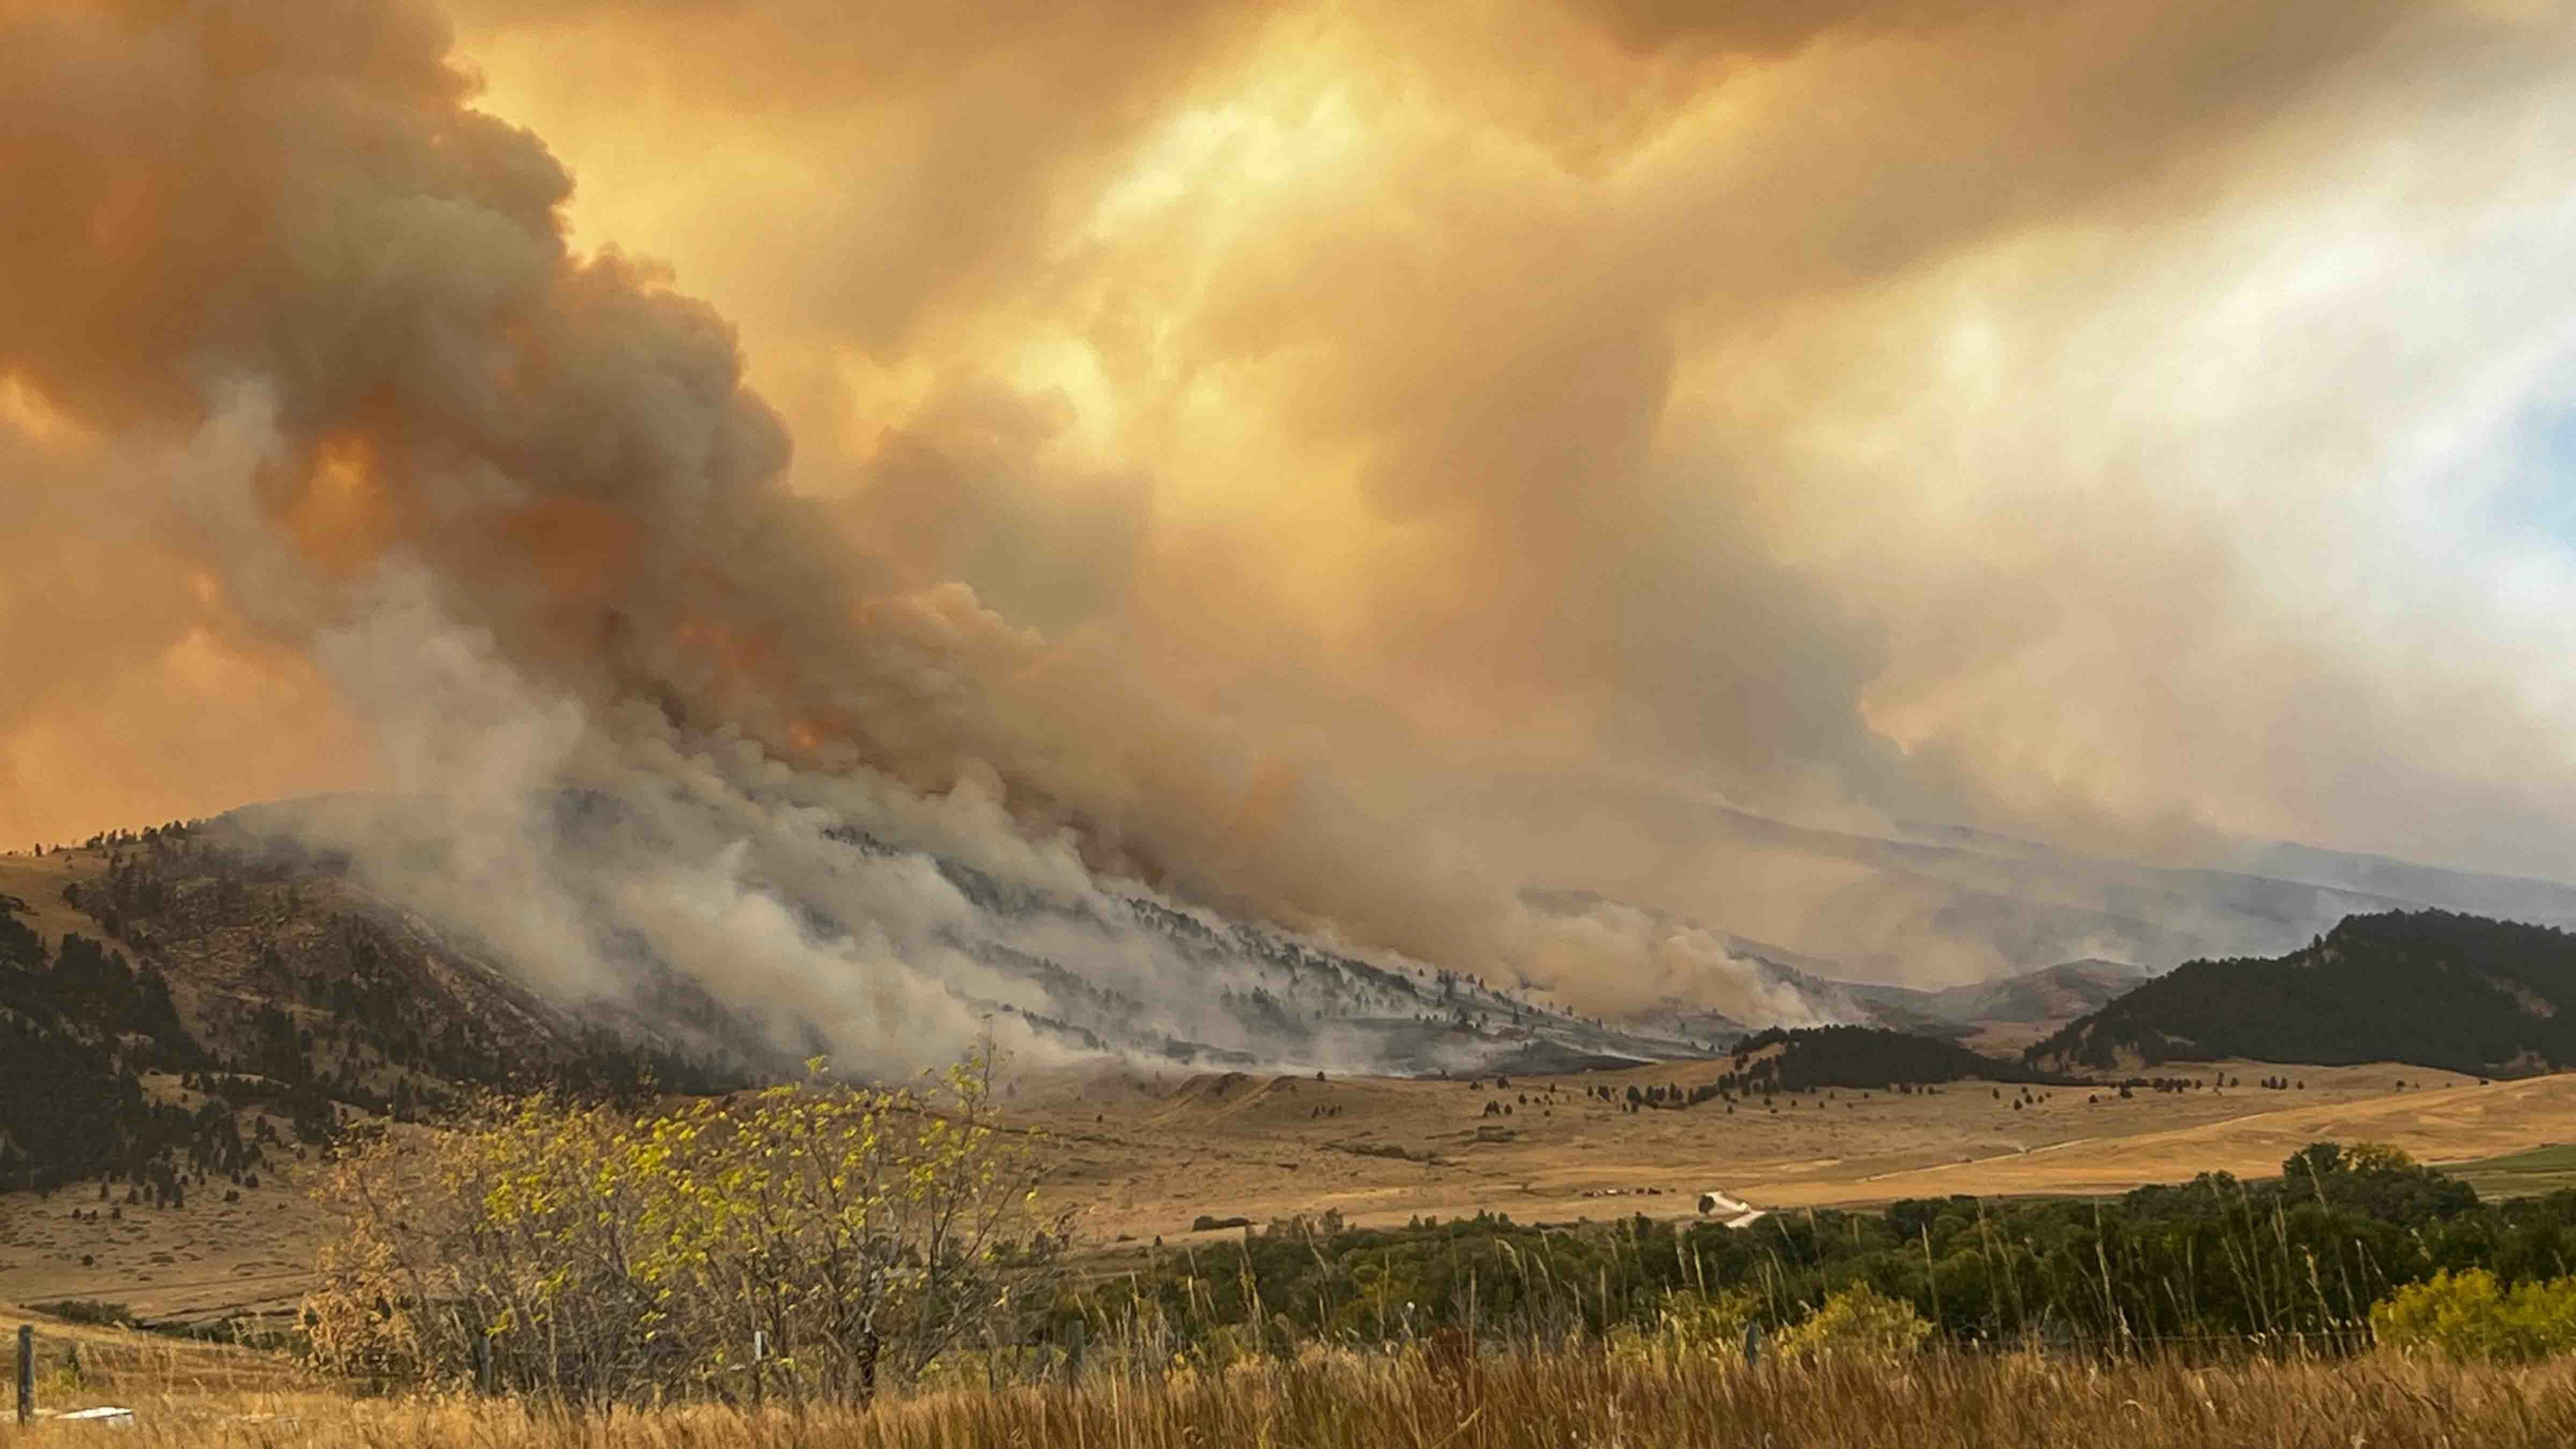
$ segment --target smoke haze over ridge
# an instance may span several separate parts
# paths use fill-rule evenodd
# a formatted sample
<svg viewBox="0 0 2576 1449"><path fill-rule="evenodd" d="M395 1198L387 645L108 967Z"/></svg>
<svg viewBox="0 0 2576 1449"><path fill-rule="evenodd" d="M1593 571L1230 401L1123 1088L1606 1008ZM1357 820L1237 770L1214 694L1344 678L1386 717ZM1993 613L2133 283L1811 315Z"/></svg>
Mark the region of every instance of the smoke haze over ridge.
<svg viewBox="0 0 2576 1449"><path fill-rule="evenodd" d="M1719 939L1527 910L1523 885L1571 885L1762 936L1796 937L1848 882L1848 863L1687 824L1720 805L1884 834L1896 818L1963 821L2178 863L2228 864L2240 837L2291 837L2524 875L2564 876L2576 776L2557 626L2571 597L2561 382L2576 302L2537 283L2576 262L2568 11L2549 4L2019 5L947 8L676 0L650 5L0 3L0 180L25 204L0 253L0 448L15 526L0 535L0 829L37 839L339 784L441 795L496 856L408 891L562 875L508 854L558 784L694 800L668 868L619 918L700 901L663 939L761 940L760 890L817 858L799 845L725 856L787 800L909 822L911 841L1077 892L1107 878L1626 1011L1677 997L1759 1012ZM884 938L843 975L887 990L835 1010L940 1037L960 1028L926 884L883 893ZM1920 971L1953 980L1996 964L1943 948Z"/></svg>

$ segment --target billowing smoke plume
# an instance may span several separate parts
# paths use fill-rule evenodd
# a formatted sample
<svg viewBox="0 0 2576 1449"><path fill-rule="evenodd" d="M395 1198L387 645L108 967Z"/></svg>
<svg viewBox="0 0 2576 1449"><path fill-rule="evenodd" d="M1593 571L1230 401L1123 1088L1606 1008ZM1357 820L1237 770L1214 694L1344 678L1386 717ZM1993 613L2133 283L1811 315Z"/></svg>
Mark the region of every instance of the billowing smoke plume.
<svg viewBox="0 0 2576 1449"><path fill-rule="evenodd" d="M1345 925L1378 945L1439 947L1504 966L1591 955L1596 931L1531 915L1472 876L1414 863L1402 831L1316 772L1159 695L1098 646L1014 625L957 582L909 588L874 565L845 517L784 487L789 440L773 412L744 387L734 333L622 256L574 257L560 232L569 179L533 138L474 110L430 18L395 5L51 10L14 19L7 184L32 202L11 239L8 357L111 487L174 497L167 543L203 566L191 587L220 594L254 639L305 657L376 748L383 783L439 802L427 841L371 815L354 847L374 882L437 919L462 925L578 998L613 989L612 938L739 1001L780 1003L846 1050L944 1050L971 1031L971 1003L1012 997L965 955L964 902L919 855L880 856L870 829L1040 891L1080 918L1094 871L1136 877L1305 926ZM1227 982L1158 982L1113 976L1172 1029ZM604 800L605 829L567 832L553 816L564 798ZM843 919L798 920L824 901Z"/></svg>
<svg viewBox="0 0 2576 1449"><path fill-rule="evenodd" d="M2555 7L2438 3L1692 6L909 8L814 3L464 6L461 54L440 15L392 2L101 3L0 8L0 177L19 212L0 244L0 411L34 546L0 594L1 728L23 834L343 782L447 800L441 843L372 853L388 883L595 992L642 960L733 982L871 1050L951 1037L1007 989L994 950L1071 955L969 923L930 854L1069 903L1157 893L1627 1013L1685 1001L1758 1021L1810 1010L1686 917L1924 975L1974 975L2138 918L2129 887L2041 871L1969 882L1747 824L1737 805L1890 835L1900 819L1956 820L2216 861L2233 834L2293 834L2547 875L2571 817L2562 780L2570 738L2533 678L2564 557L2522 549L2515 583L2422 615L2419 504L2458 472L2459 430L2523 405L2564 324L2515 280L2576 246L2555 194L2567 20ZM571 244L567 219L671 253L752 332L759 393L733 328L652 264ZM1959 891L2044 898L2067 922L1962 920ZM1530 883L1591 889L1665 910L1533 911ZM2350 307L2417 276L2445 278L2447 308ZM2196 941L2177 893L2159 935L2104 947L2141 956ZM496 115L529 117L582 163L583 199L546 145ZM567 836L566 795L611 802ZM2462 626L2490 642L2471 660L2437 642ZM66 721L114 722L104 759Z"/></svg>

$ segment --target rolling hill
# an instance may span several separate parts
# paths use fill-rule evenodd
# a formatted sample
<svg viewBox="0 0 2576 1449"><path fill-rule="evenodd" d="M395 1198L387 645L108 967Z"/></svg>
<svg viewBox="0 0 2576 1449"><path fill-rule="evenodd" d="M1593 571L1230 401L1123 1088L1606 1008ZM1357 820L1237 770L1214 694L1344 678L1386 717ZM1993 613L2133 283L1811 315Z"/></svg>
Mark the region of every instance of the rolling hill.
<svg viewBox="0 0 2576 1449"><path fill-rule="evenodd" d="M1835 975L1842 965L1767 942L1718 931L1692 919L1586 892L1526 890L1523 899L1552 914L1575 916L1616 911L1636 916L1661 934L1702 933L1719 942L1756 991L1803 1006L1806 1023L1858 1024L1985 1047L2007 1044L2016 1053L2031 1041L2098 1008L2153 974L2147 968L2109 960L2078 960L1953 987L1928 989L1850 980ZM1740 1020L1675 999L1638 1013L1673 1034L1694 1040L1737 1038L1776 1023Z"/></svg>
<svg viewBox="0 0 2576 1449"><path fill-rule="evenodd" d="M2431 910L2354 915L2302 948L2277 957L2196 960L2141 986L2031 1048L2028 1060L2052 1068L2123 1068L2169 1061L2234 1057L2330 1065L2392 1060L2481 1075L2524 1074L2576 1065L2576 935L2555 928Z"/></svg>
<svg viewBox="0 0 2576 1449"><path fill-rule="evenodd" d="M511 1085L620 1089L652 1081L681 1090L707 1090L741 1081L740 1073L668 1036L616 1030L547 1002L503 971L365 892L316 869L224 851L185 825L104 838L92 848L0 857L0 1102L0 1187L42 1187L102 1173L171 1193L209 1171L237 1177L287 1143L324 1140L349 1112L410 1116L446 1104L460 1086Z"/></svg>
<svg viewBox="0 0 2576 1449"><path fill-rule="evenodd" d="M1759 955L1827 979L1908 984L2010 976L2087 958L2127 962L2159 970L2186 959L2273 955L2296 948L2350 914L2434 908L2576 928L2576 887L2545 880L2485 874L2277 842L2220 842L2201 864L2158 864L1957 825L1894 821L1875 831L1799 824L1705 801L1642 793L1624 801L1624 821L1673 856L1714 863L1657 891L1620 889L1620 897L1737 934ZM1798 883L1794 890L1739 893L1702 884L1711 875ZM1572 895L1591 882L1555 882Z"/></svg>
<svg viewBox="0 0 2576 1449"><path fill-rule="evenodd" d="M1735 1091L1809 1091L1824 1087L1869 1089L1913 1087L1967 1081L2002 1083L2061 1084L2073 1079L2023 1063L1999 1060L1946 1041L1875 1027L1847 1025L1763 1032L1740 1042L1730 1060Z"/></svg>
<svg viewBox="0 0 2576 1449"><path fill-rule="evenodd" d="M1890 1019L1886 1024L1931 1035L1966 1037L1972 1035L1996 1036L2018 1031L2043 1035L2099 1009L2151 978L2151 972L2135 965L2101 960L2079 960L1995 980L1933 990L1844 982L1839 986Z"/></svg>

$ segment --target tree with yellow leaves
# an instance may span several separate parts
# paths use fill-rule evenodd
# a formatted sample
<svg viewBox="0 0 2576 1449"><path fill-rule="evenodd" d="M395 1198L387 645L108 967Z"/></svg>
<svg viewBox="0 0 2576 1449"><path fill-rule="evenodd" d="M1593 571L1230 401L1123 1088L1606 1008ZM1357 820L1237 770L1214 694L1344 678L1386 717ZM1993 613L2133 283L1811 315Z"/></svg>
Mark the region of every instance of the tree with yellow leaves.
<svg viewBox="0 0 2576 1449"><path fill-rule="evenodd" d="M677 1396L871 1398L886 1378L916 1378L944 1353L1011 1340L1056 1286L1067 1224L1039 1209L1037 1141L995 1123L989 1051L973 1054L920 1090L859 1087L830 1079L816 1060L804 1080L639 1116L547 1096L489 1101L444 1134L376 1137L343 1153L321 1189L346 1224L320 1260L324 1283L305 1303L313 1354L320 1366L392 1383L464 1376L482 1338L498 1384L575 1401L648 1401Z"/></svg>

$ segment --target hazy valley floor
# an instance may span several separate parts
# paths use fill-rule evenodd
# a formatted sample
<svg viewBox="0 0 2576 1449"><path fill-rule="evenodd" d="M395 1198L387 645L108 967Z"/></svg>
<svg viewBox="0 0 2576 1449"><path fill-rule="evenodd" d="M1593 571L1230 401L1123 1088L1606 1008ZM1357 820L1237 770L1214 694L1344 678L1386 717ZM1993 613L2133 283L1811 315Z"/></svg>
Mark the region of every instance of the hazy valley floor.
<svg viewBox="0 0 2576 1449"><path fill-rule="evenodd" d="M2492 1083L2398 1063L2335 1068L2233 1062L2163 1066L2158 1075L2304 1081L2304 1089L2225 1088L2119 1097L2112 1088L2052 1087L2016 1108L2016 1088L1966 1082L1912 1095L1844 1089L1782 1097L1776 1110L1711 1102L1684 1110L1632 1112L1587 1093L1597 1085L1622 1098L1629 1084L1696 1085L1724 1070L1724 1063L1683 1063L1563 1077L1457 1081L1105 1074L1030 1084L1013 1104L1016 1115L1057 1138L1059 1191L1086 1207L1085 1230L1100 1241L1182 1235L1200 1215L1263 1220L1335 1209L1356 1225L1399 1225L1413 1217L1506 1213L1521 1221L1693 1214L1698 1193L1717 1186L1764 1207L1855 1206L1946 1194L2074 1195L2114 1192L2214 1171L2269 1177L2288 1153L2313 1140L2384 1140L2429 1163L2458 1162L2576 1140L2576 1073Z"/></svg>
<svg viewBox="0 0 2576 1449"><path fill-rule="evenodd" d="M2492 1083L2396 1064L2331 1069L2238 1062L2159 1068L2173 1075L2305 1081L2304 1091L2240 1087L2172 1093L2053 1087L2016 1110L2015 1090L1965 1082L1915 1096L1848 1090L1782 1097L1776 1111L1710 1102L1686 1110L1629 1112L1589 1091L1649 1084L1694 1085L1723 1063L1670 1064L1609 1073L1474 1082L1118 1071L1021 1077L1005 1103L1013 1121L1048 1134L1056 1199L1080 1209L1085 1246L1110 1250L1191 1239L1201 1217L1260 1221L1337 1210L1356 1226L1497 1212L1525 1221L1694 1216L1697 1194L1716 1186L1764 1207L1851 1206L1946 1194L2103 1194L2213 1171L2268 1177L2288 1153L2313 1140L2386 1141L2429 1163L2456 1163L2576 1141L2576 1073ZM0 1194L0 1302L114 1301L149 1319L204 1321L240 1311L278 1314L307 1289L313 1250L329 1220L304 1197L306 1167L289 1159L231 1205L209 1193L177 1211L137 1205L75 1221L103 1205L92 1182L42 1196Z"/></svg>

